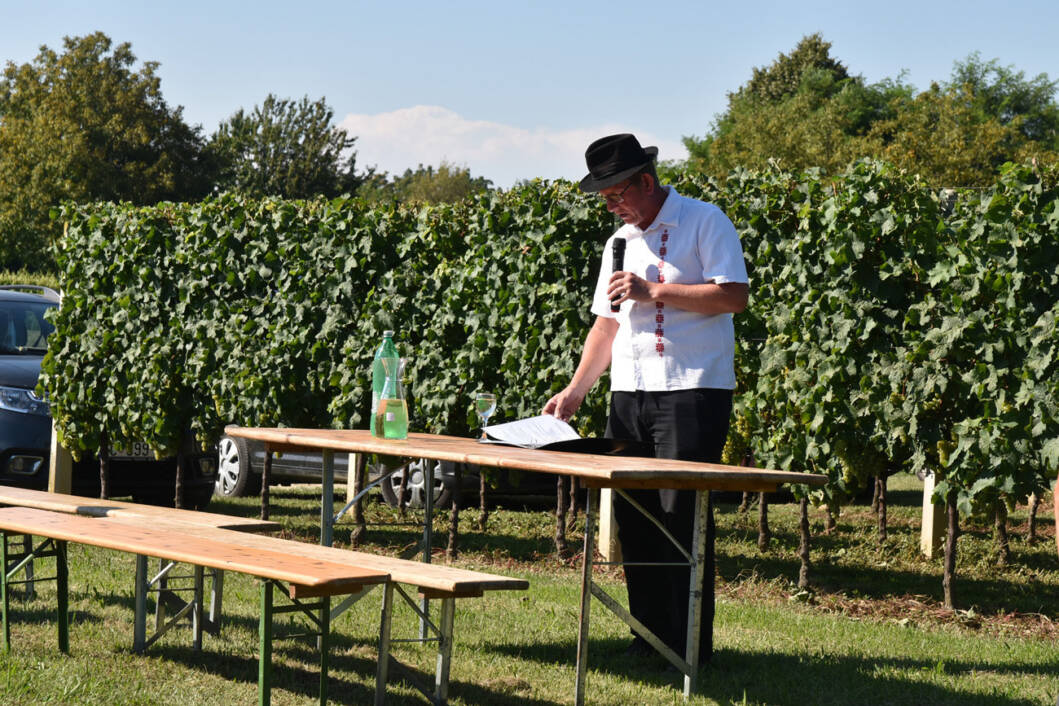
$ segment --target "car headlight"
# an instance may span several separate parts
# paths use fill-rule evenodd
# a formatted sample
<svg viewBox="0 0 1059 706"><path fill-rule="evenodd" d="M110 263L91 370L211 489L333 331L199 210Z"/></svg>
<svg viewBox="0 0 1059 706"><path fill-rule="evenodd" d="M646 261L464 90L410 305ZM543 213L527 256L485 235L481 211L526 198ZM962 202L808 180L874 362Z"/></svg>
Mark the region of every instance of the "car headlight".
<svg viewBox="0 0 1059 706"><path fill-rule="evenodd" d="M0 386L0 409L9 411L47 416L51 413L46 400L36 395L33 391L25 389Z"/></svg>

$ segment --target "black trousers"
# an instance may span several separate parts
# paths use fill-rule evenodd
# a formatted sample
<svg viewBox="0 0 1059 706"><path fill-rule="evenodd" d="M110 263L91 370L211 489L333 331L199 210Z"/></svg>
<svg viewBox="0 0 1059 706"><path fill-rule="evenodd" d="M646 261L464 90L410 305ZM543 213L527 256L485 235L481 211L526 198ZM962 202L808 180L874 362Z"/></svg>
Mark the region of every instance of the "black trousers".
<svg viewBox="0 0 1059 706"><path fill-rule="evenodd" d="M727 436L732 406L732 390L695 389L667 392L613 392L606 436L654 443L655 457L706 462L719 462ZM688 567L626 566L624 570L631 613L680 655L686 647L688 595L690 574ZM624 562L688 562L652 522L623 498L615 496L614 509ZM634 489L625 491L657 519L690 552L692 543L695 508L695 491ZM707 516L706 563L703 579L703 606L700 636L700 660L706 662L712 654L715 561L714 552L715 527L711 500Z"/></svg>

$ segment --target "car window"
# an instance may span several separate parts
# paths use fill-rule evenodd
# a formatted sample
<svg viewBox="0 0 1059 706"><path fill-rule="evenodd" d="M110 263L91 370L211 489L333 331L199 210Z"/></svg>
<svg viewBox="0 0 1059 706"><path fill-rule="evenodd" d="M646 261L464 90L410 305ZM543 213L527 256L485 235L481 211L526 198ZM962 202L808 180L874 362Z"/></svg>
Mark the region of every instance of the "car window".
<svg viewBox="0 0 1059 706"><path fill-rule="evenodd" d="M55 328L44 317L45 312L54 305L47 303L16 301L2 301L0 305L0 352L9 353L32 352L42 352L46 350L48 337Z"/></svg>

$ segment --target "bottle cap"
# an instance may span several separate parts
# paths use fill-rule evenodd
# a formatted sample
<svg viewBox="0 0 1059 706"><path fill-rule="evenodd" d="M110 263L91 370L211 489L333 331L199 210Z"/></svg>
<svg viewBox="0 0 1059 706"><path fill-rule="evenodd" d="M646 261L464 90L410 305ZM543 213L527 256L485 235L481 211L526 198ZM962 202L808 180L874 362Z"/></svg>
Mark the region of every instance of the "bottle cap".
<svg viewBox="0 0 1059 706"><path fill-rule="evenodd" d="M384 330L383 334L384 338L392 338L394 334L394 330Z"/></svg>

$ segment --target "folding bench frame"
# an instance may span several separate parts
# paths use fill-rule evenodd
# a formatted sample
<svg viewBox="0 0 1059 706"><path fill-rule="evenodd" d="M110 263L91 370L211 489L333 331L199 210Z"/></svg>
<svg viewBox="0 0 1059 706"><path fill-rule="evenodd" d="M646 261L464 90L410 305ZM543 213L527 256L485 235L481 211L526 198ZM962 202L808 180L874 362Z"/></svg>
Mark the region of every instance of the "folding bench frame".
<svg viewBox="0 0 1059 706"><path fill-rule="evenodd" d="M320 654L320 705L327 704L327 682L330 648L331 593L300 585L296 591L301 597L291 597L292 587L272 579L259 579L261 583L259 633L260 648L258 688L260 706L271 704L273 615L300 612L307 616L316 629L312 634L317 635ZM9 552L8 538L27 535L0 530L0 605L2 611L2 648L4 652L10 651L10 586L51 579L38 577L16 581L11 579L36 559L54 557L56 561L57 611L59 650L69 654L69 623L67 541L46 538L38 545L29 549L17 554ZM149 641L145 639L146 611L146 594L157 577L149 581L146 577L147 556L137 555L136 606L136 643L141 645L140 652L153 642L184 614L202 615L202 567L195 567L195 596L162 630L151 637ZM274 590L289 595L289 604L275 606ZM379 634L389 634L389 613L384 611L384 622ZM385 681L376 685L377 704L385 689ZM196 634L196 650L201 646L201 629ZM380 660L379 674L385 676L384 660ZM172 567L163 567L162 575ZM306 602L300 598L316 599Z"/></svg>

